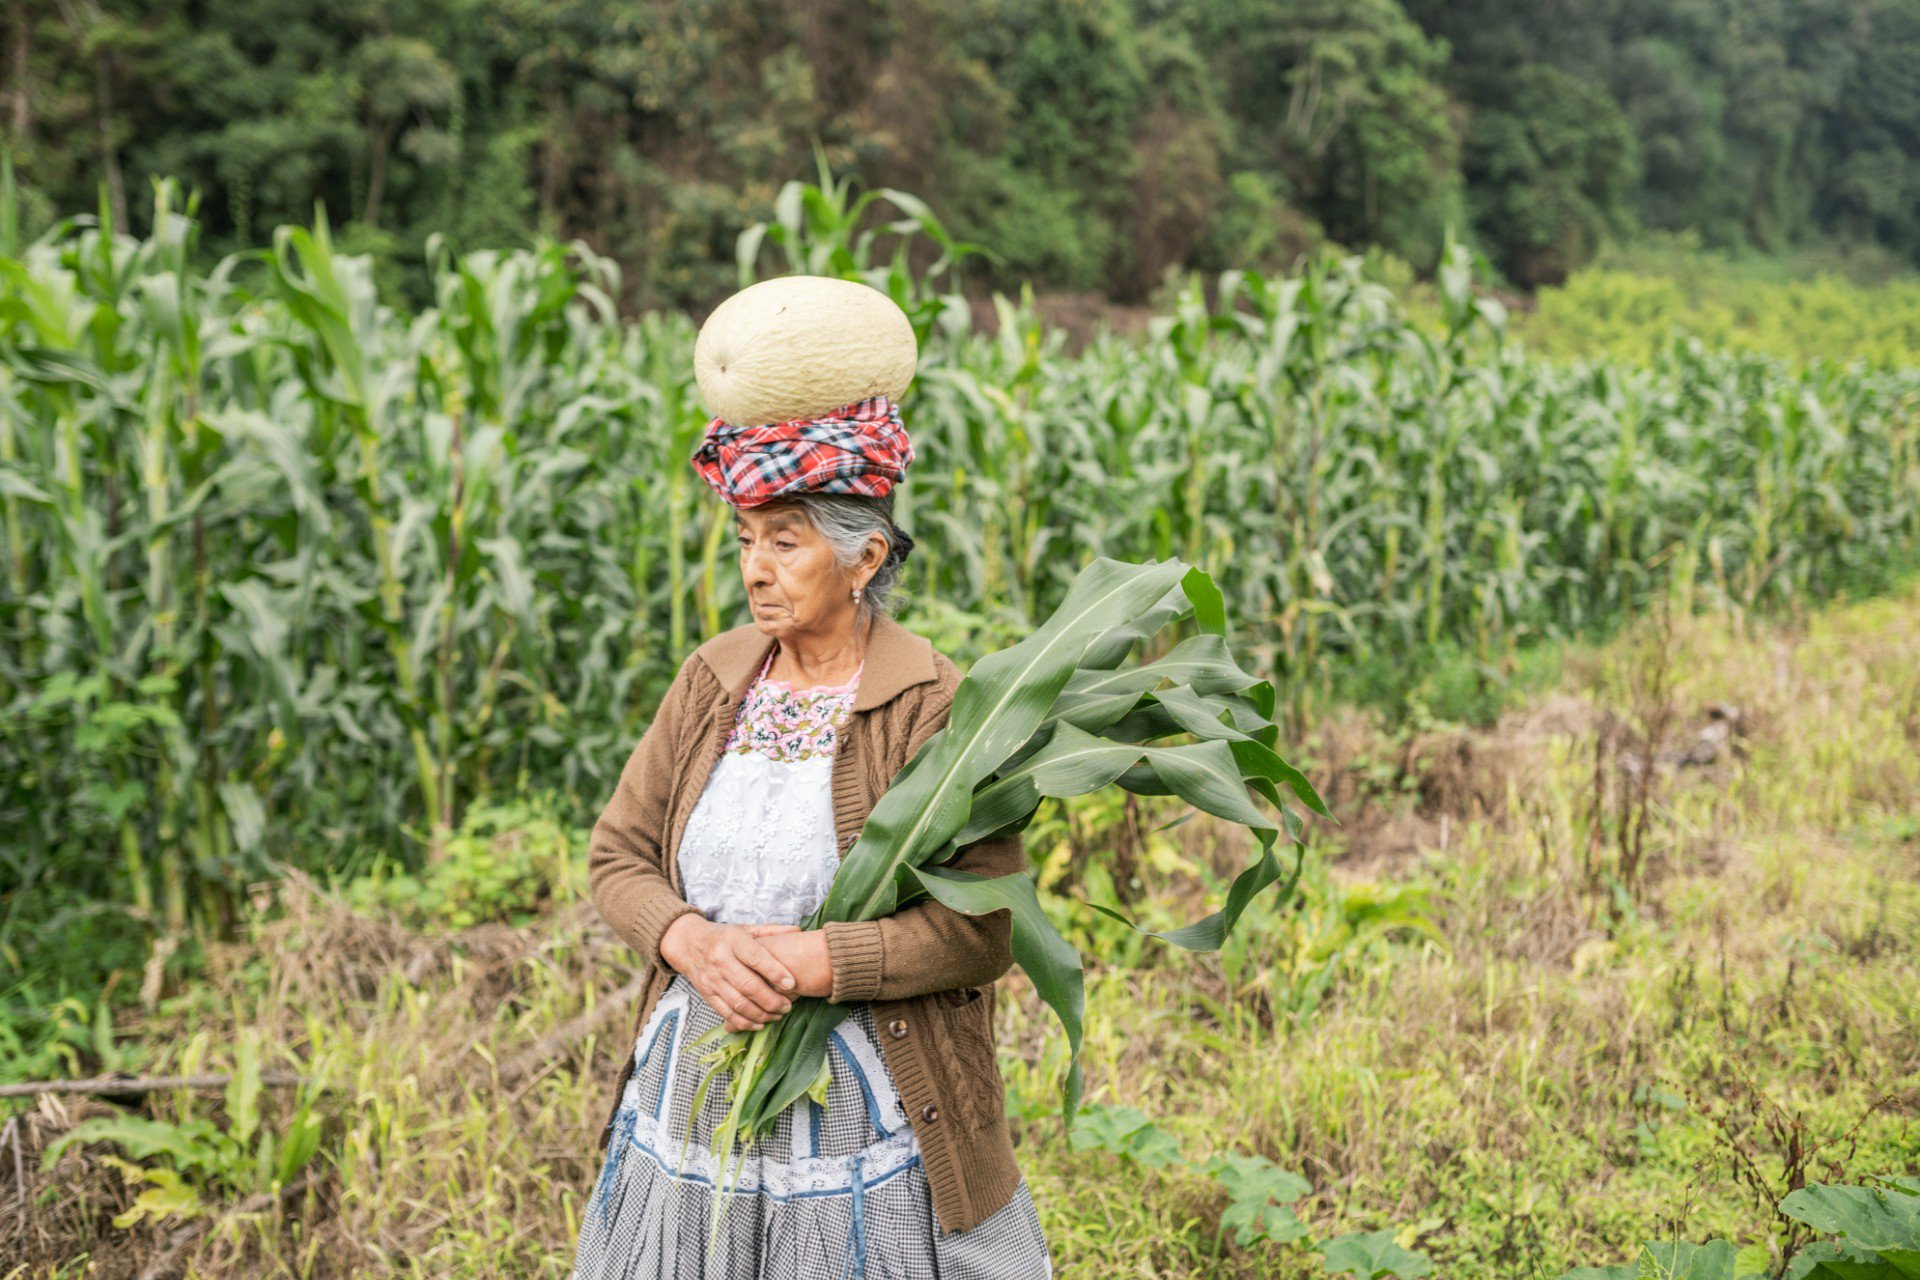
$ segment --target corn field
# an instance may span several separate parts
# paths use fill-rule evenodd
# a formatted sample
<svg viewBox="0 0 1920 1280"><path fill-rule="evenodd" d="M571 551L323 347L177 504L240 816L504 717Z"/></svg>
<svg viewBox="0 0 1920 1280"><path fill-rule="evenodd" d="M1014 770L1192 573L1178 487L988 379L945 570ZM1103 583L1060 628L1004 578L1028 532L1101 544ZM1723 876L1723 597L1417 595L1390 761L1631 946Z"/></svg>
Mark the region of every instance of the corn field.
<svg viewBox="0 0 1920 1280"><path fill-rule="evenodd" d="M706 420L692 376L693 321L679 314L617 315L617 268L579 246L456 255L435 243L436 304L414 315L382 305L367 260L335 253L324 225L280 228L270 250L197 267L191 212L162 187L149 238L112 237L84 218L0 253L0 876L25 900L109 901L155 932L227 921L281 861L345 870L378 850L429 849L474 799L549 785L598 806L681 657L704 636L744 620L727 516L685 462ZM1442 327L1414 326L1354 259L1326 256L1283 278L1238 271L1187 288L1142 343L1102 336L1077 356L1037 321L1030 299L1000 299L997 332L974 334L952 300L892 269L840 262L908 304L922 335L921 369L902 408L918 457L897 514L920 543L904 580L907 620L960 658L1022 635L1092 557L1181 558L1212 573L1240 630L1235 652L1297 701L1357 662L1415 672L1445 645L1493 669L1528 643L1609 625L1664 590L1708 606L1762 609L1872 580L1920 543L1920 372L1784 363L1673 343L1649 364L1540 362L1506 339L1498 305L1474 297L1466 254L1452 252L1441 277Z"/></svg>

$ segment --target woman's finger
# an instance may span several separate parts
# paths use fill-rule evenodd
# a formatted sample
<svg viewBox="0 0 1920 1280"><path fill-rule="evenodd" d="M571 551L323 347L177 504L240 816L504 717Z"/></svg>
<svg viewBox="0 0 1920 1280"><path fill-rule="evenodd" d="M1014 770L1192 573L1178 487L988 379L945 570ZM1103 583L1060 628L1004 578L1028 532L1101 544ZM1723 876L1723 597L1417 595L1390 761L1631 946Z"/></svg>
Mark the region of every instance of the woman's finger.
<svg viewBox="0 0 1920 1280"><path fill-rule="evenodd" d="M797 986L795 977L789 968L774 956L770 950L755 941L739 949L738 953L741 959L758 971L772 987L789 993Z"/></svg>
<svg viewBox="0 0 1920 1280"><path fill-rule="evenodd" d="M801 926L797 925L777 924L753 924L746 926L749 933L756 938L801 931Z"/></svg>
<svg viewBox="0 0 1920 1280"><path fill-rule="evenodd" d="M729 971L729 976L736 991L746 1004L742 1011L752 1016L772 1017L784 1012L791 1002L771 986L749 965L741 963L737 971Z"/></svg>
<svg viewBox="0 0 1920 1280"><path fill-rule="evenodd" d="M721 994L717 1001L710 1001L730 1031L747 1031L757 1029L761 1022L756 1012L736 994Z"/></svg>
<svg viewBox="0 0 1920 1280"><path fill-rule="evenodd" d="M735 1002L733 1007L741 1014L752 1019L767 1020L784 1012L785 999L769 987L749 968L743 965L735 972L730 971L727 976Z"/></svg>

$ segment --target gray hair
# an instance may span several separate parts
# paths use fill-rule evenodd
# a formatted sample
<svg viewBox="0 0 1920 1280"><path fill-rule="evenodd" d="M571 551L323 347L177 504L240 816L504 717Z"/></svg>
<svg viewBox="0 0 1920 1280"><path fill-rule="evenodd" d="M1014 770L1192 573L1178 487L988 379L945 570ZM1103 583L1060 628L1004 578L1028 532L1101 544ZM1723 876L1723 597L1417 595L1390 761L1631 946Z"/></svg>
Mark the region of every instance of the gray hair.
<svg viewBox="0 0 1920 1280"><path fill-rule="evenodd" d="M894 590L912 541L893 521L893 494L880 498L860 495L807 492L783 496L782 501L789 501L800 508L816 530L827 539L841 568L850 569L860 560L869 538L878 532L886 541L889 551L863 590L858 609L869 620L892 613Z"/></svg>

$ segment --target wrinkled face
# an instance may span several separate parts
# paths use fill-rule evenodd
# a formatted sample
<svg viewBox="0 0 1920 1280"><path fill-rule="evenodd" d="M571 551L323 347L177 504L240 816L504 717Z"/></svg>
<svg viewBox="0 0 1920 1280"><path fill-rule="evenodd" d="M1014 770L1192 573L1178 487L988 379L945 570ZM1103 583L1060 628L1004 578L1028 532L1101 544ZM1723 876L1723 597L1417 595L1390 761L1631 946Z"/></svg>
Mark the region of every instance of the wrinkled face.
<svg viewBox="0 0 1920 1280"><path fill-rule="evenodd" d="M863 559L851 572L840 569L828 539L817 530L799 507L775 502L757 508L735 511L742 579L760 631L778 640L799 633L831 636L840 627L852 631L858 613L851 591L872 573Z"/></svg>

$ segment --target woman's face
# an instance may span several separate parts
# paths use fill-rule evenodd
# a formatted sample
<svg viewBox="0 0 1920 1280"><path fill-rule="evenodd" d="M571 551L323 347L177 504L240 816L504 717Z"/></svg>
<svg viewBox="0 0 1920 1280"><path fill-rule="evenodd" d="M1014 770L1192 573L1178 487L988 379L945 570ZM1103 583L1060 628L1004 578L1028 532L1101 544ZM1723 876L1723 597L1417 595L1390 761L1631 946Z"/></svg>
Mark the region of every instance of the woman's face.
<svg viewBox="0 0 1920 1280"><path fill-rule="evenodd" d="M850 570L841 570L829 543L798 506L770 502L755 508L735 511L742 577L758 628L772 638L783 639L796 634L831 635L841 628L851 631L858 613L851 590L865 583L884 556L884 539L874 534L861 560Z"/></svg>

